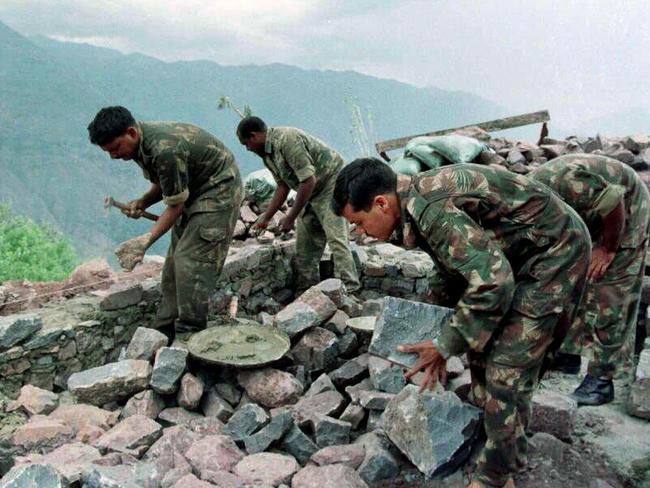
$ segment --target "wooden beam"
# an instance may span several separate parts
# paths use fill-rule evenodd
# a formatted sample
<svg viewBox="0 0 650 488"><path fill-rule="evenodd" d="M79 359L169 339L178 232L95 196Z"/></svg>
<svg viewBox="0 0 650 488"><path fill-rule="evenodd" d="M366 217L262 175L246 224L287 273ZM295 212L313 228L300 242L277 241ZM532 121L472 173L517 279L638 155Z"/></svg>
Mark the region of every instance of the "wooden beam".
<svg viewBox="0 0 650 488"><path fill-rule="evenodd" d="M389 140L379 142L375 145L377 152L381 154L391 150L402 148L413 138L423 136L436 136L448 134L452 132L470 127L478 127L488 132L492 132L524 126L537 123L544 123L550 121L550 116L547 110L539 111L500 119L453 128L436 131L428 133L415 135Z"/></svg>

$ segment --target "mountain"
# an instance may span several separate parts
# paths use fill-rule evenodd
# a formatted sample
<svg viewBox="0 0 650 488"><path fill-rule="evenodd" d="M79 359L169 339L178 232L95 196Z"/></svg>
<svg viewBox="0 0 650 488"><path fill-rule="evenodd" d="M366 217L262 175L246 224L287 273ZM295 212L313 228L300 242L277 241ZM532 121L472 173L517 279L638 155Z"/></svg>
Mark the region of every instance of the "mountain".
<svg viewBox="0 0 650 488"><path fill-rule="evenodd" d="M14 212L53 224L71 239L81 257L109 256L116 243L147 229L147 223L127 220L116 211L105 217L101 200L106 193L124 201L137 197L148 185L134 164L112 161L100 150L87 141L86 126L101 106L120 104L128 107L140 120L175 120L195 123L211 131L232 149L244 174L261 167L259 159L242 149L234 134L239 117L230 110L217 110L217 101L222 96L229 96L238 107L247 104L271 125L288 125L300 127L326 141L349 159L362 155L351 135L353 125L352 110L355 105L372 119L374 130L370 135L379 140L501 117L508 114L498 105L469 93L417 87L392 80L376 78L349 71L308 70L282 64L235 66L223 66L210 61L166 62L139 54L126 55L114 50L82 44L64 43L41 37L26 38L0 22L0 123L6 136L0 140L0 200L11 200ZM164 244L155 250L164 253Z"/></svg>
<svg viewBox="0 0 650 488"><path fill-rule="evenodd" d="M611 136L623 136L641 133L646 134L650 133L650 112L648 109L639 107L631 107L625 109L587 120L568 134L589 135L603 134Z"/></svg>

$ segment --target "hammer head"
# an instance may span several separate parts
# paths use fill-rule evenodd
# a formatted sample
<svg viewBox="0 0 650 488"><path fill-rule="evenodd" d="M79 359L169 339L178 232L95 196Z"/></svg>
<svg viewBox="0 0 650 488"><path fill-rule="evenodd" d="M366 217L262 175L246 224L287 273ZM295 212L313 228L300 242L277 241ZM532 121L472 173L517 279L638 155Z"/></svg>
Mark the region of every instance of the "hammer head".
<svg viewBox="0 0 650 488"><path fill-rule="evenodd" d="M104 208L108 210L114 203L114 199L110 196L105 196L104 201Z"/></svg>

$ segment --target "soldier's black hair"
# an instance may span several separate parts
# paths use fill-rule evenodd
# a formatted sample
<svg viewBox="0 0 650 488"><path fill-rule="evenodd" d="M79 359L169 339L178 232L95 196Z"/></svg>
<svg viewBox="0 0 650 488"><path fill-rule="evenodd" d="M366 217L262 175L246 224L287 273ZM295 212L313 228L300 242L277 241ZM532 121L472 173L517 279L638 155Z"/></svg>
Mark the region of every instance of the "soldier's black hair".
<svg viewBox="0 0 650 488"><path fill-rule="evenodd" d="M331 203L332 209L336 215L341 216L346 204L350 204L354 212L362 211L369 211L376 196L395 192L397 185L397 176L389 166L376 158L359 158L344 166L337 178Z"/></svg>
<svg viewBox="0 0 650 488"><path fill-rule="evenodd" d="M237 127L237 135L242 138L246 139L251 136L252 132L266 132L267 128L266 124L261 118L254 116L248 116L241 120Z"/></svg>
<svg viewBox="0 0 650 488"><path fill-rule="evenodd" d="M90 143L102 146L111 142L117 137L122 136L130 126L134 126L136 122L130 111L124 107L120 106L103 107L96 115L92 122L87 127L89 133Z"/></svg>

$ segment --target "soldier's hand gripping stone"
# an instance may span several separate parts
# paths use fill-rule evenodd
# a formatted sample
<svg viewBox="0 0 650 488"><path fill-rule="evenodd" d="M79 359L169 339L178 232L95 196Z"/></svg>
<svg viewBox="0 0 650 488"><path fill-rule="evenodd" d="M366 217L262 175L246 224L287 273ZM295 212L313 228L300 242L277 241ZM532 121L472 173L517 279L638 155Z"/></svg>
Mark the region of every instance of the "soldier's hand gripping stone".
<svg viewBox="0 0 650 488"><path fill-rule="evenodd" d="M446 385L447 381L446 359L440 353L431 340L413 344L403 344L398 347L398 352L409 353L414 353L418 354L418 359L413 367L404 374L407 381L420 372L424 370L424 376L420 384L419 391L422 392L427 388L433 391L438 381L443 385Z"/></svg>
<svg viewBox="0 0 650 488"><path fill-rule="evenodd" d="M147 233L145 234L128 240L119 245L116 251L116 255L122 268L128 271L132 271L138 263L142 262L146 251L151 244L151 233Z"/></svg>

